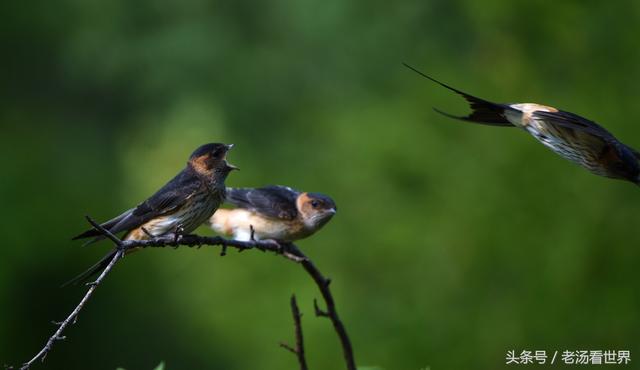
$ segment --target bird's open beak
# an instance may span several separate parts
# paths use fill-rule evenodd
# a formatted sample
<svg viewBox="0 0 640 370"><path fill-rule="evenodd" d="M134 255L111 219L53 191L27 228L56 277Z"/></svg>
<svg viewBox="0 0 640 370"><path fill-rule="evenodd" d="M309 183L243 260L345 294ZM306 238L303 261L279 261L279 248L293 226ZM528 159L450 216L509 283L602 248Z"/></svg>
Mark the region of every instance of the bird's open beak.
<svg viewBox="0 0 640 370"><path fill-rule="evenodd" d="M236 165L231 164L227 161L225 159L226 165L230 170L240 170L239 167L235 166ZM227 146L226 144L227 150L228 151L230 150L236 145L232 144L228 144Z"/></svg>

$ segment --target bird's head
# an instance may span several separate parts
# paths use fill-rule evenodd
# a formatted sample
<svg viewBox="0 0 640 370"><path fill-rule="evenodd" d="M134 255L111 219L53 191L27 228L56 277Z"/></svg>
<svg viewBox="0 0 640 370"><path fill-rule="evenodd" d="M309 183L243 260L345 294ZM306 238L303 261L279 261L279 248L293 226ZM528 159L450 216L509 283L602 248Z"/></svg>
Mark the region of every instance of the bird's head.
<svg viewBox="0 0 640 370"><path fill-rule="evenodd" d="M226 157L229 150L235 145L232 144L211 143L200 146L192 153L189 159L188 164L197 172L204 175L209 176L215 175L220 176L224 179L233 170L237 170L237 167L227 162Z"/></svg>
<svg viewBox="0 0 640 370"><path fill-rule="evenodd" d="M306 226L314 231L325 225L335 214L337 210L335 202L329 197L323 194L317 193L306 193L306 192L299 195L296 203L299 211Z"/></svg>

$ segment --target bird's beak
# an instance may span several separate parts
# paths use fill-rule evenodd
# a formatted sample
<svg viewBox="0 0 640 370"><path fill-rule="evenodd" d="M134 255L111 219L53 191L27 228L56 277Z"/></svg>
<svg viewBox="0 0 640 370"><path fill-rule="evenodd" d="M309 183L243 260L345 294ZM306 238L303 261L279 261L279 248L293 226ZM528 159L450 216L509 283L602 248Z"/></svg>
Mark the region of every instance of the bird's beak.
<svg viewBox="0 0 640 370"><path fill-rule="evenodd" d="M228 168L231 170L240 170L238 167L232 164L231 164L225 160L227 168ZM236 145L232 144L228 144L227 146L226 144L227 150L228 151L230 150Z"/></svg>
<svg viewBox="0 0 640 370"><path fill-rule="evenodd" d="M337 213L337 209L335 208L331 208L327 210L327 213L329 213L333 215Z"/></svg>

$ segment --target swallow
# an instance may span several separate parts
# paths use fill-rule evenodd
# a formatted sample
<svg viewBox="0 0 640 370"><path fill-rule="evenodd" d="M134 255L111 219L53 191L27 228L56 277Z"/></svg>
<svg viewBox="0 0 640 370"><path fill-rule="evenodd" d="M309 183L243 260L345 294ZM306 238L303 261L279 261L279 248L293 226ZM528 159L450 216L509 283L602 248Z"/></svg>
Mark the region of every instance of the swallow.
<svg viewBox="0 0 640 370"><path fill-rule="evenodd" d="M225 180L230 172L239 168L227 162L226 158L228 151L234 146L218 143L212 143L200 146L191 154L185 168L153 195L143 202L101 225L114 234L124 233L123 240L142 240L170 234L188 234L207 221L223 202L226 194ZM116 253L115 249L93 266L66 284L73 283L84 280L103 269ZM86 245L105 238L96 229L90 229L72 238L74 240L92 238Z"/></svg>
<svg viewBox="0 0 640 370"><path fill-rule="evenodd" d="M449 118L480 124L505 127L515 127L523 129L544 145L562 157L581 166L596 175L629 181L640 186L640 153L629 146L622 143L608 131L596 123L579 115L541 104L531 103L522 103L512 104L491 102L468 94L445 84L405 64L405 66L426 78L462 96L469 104L472 111L468 116L457 116L446 113L434 108L435 111Z"/></svg>
<svg viewBox="0 0 640 370"><path fill-rule="evenodd" d="M291 242L308 237L324 226L335 214L337 210L335 202L329 197L319 193L301 192L285 186L268 186L260 188L227 188L227 197L226 202L234 206L234 209L220 209L209 219L209 224L213 230L220 234L232 236L234 239L247 241L251 239L259 240L270 239L282 242Z"/></svg>

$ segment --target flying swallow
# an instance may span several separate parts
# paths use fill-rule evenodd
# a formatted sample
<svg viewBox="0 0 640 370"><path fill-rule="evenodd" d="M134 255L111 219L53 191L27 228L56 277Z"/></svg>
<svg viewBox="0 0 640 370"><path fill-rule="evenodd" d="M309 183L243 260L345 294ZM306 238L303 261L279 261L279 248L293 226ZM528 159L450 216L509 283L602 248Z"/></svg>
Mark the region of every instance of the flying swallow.
<svg viewBox="0 0 640 370"><path fill-rule="evenodd" d="M188 234L210 218L224 200L226 188L224 183L228 173L237 168L226 161L227 152L234 146L216 143L202 145L192 153L185 168L153 195L143 202L101 225L115 235L124 232L123 240L141 240L173 233L178 234ZM68 283L73 283L90 277L105 267L116 252L112 251L96 264L85 272ZM72 239L93 238L88 244L104 238L96 229L90 229Z"/></svg>
<svg viewBox="0 0 640 370"><path fill-rule="evenodd" d="M219 209L210 219L209 224L218 234L230 235L237 240L250 240L252 237L257 240L271 239L283 242L290 242L310 236L317 231L329 221L336 212L336 206L333 200L328 196L318 193L301 192L285 186L267 186L260 188L227 188L227 202L237 208L231 209Z"/></svg>
<svg viewBox="0 0 640 370"><path fill-rule="evenodd" d="M405 66L426 78L462 96L470 105L472 112L466 116L456 116L434 109L439 113L451 118L481 124L506 127L517 127L525 130L540 142L562 157L583 167L594 174L610 178L626 180L636 184L640 185L640 153L616 139L612 134L596 123L573 113L563 111L553 107L534 103L520 103L516 104L494 103L468 94L434 79L410 66L405 64Z"/></svg>

